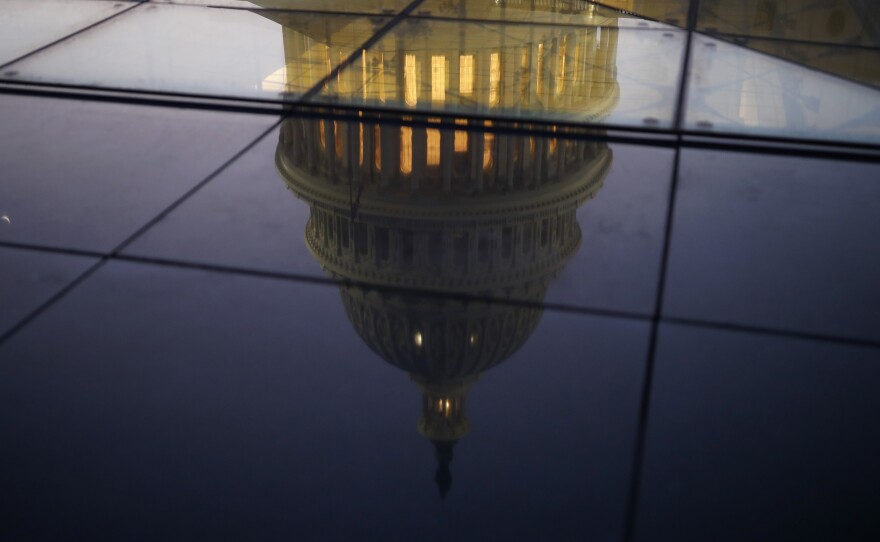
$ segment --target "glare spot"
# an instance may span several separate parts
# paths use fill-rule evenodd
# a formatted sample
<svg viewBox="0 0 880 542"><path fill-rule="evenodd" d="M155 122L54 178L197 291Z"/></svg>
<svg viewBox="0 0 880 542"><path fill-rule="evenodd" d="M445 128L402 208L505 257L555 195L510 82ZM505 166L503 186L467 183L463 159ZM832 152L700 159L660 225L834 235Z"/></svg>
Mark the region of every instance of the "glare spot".
<svg viewBox="0 0 880 542"><path fill-rule="evenodd" d="M423 344L423 337L420 331L417 331L414 335L414 342L417 347L421 348Z"/></svg>
<svg viewBox="0 0 880 542"><path fill-rule="evenodd" d="M5 224L9 224L11 223L11 219L7 215L3 215L1 216L0 217L0 222L7 223Z"/></svg>

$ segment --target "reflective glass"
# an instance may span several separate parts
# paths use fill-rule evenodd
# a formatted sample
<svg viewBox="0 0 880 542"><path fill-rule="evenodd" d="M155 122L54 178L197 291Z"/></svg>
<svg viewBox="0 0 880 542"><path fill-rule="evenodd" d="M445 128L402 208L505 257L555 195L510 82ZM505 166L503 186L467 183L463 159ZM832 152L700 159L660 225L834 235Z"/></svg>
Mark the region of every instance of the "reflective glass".
<svg viewBox="0 0 880 542"><path fill-rule="evenodd" d="M699 0L698 29L702 31L761 37L770 37L821 43L880 46L880 35L876 31L876 25L880 20L880 12L873 1L830 0L816 1L792 0Z"/></svg>
<svg viewBox="0 0 880 542"><path fill-rule="evenodd" d="M525 134L495 133L464 122L423 126L292 117L284 120L278 132L270 135L124 250L136 256L259 269L272 272L473 296L653 314L674 154L670 149Z"/></svg>
<svg viewBox="0 0 880 542"><path fill-rule="evenodd" d="M880 142L880 91L742 47L700 35L695 35L687 98L686 127L693 130L743 133L765 136L782 136L815 139L855 141L873 143Z"/></svg>
<svg viewBox="0 0 880 542"><path fill-rule="evenodd" d="M82 29L133 5L129 3L98 0L82 0L78 1L64 0L0 0L0 64L8 63L26 54Z"/></svg>
<svg viewBox="0 0 880 542"><path fill-rule="evenodd" d="M497 0L489 2L469 2L465 0L426 0L415 9L416 15L424 15L465 20L484 20L495 21L578 25L653 28L669 28L669 25L643 19L621 10L631 7L632 2L614 1L596 4L582 0L566 0L551 2L527 0Z"/></svg>
<svg viewBox="0 0 880 542"><path fill-rule="evenodd" d="M251 1L245 0L152 0L157 3L166 3L256 9L291 10L315 10L333 12L383 14L394 14L399 12L413 0L358 0L354 2L347 0L255 0Z"/></svg>
<svg viewBox="0 0 880 542"><path fill-rule="evenodd" d="M443 20L415 19L399 24L327 84L314 101L428 112L460 112L520 119L561 119L572 122L663 127L671 127L685 35L679 31L465 22Z"/></svg>
<svg viewBox="0 0 880 542"><path fill-rule="evenodd" d="M118 89L169 92L245 98L294 99L318 82L385 23L386 19L348 16L218 9L207 9L203 7L149 4L141 6L93 30L11 66L16 79Z"/></svg>
<svg viewBox="0 0 880 542"><path fill-rule="evenodd" d="M635 14L639 16L645 17L681 26L685 26L687 22L689 6L692 0L604 0L599 3L619 8Z"/></svg>
<svg viewBox="0 0 880 542"><path fill-rule="evenodd" d="M880 49L854 46L844 46L769 39L736 37L734 43L799 64L807 68L820 70L848 79L880 88ZM731 39L726 36L720 35L722 39Z"/></svg>
<svg viewBox="0 0 880 542"><path fill-rule="evenodd" d="M183 532L198 540L364 540L442 542L474 540L622 540L650 322L565 313L514 305L477 303L122 262L110 262L0 349L0 421L0 497L6 505L0 532L4 540L20 540L173 539Z"/></svg>

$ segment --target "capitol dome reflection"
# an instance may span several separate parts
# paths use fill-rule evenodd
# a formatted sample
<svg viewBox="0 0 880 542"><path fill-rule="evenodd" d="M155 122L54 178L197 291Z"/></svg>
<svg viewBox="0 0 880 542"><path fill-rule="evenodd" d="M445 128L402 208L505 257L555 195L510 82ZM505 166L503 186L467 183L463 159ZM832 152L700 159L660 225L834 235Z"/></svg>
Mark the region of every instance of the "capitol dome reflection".
<svg viewBox="0 0 880 542"><path fill-rule="evenodd" d="M342 300L355 331L379 357L410 374L423 393L419 431L436 446L439 465L436 478L442 494L449 490L452 447L470 429L465 407L468 390L481 374L506 360L526 342L542 316L540 305L550 283L577 250L582 238L575 211L598 191L613 159L606 143L531 135L495 134L454 123L405 126L341 120L291 118L284 122L276 154L277 167L291 190L311 206L304 239L311 253L329 275L341 283Z"/></svg>
<svg viewBox="0 0 880 542"><path fill-rule="evenodd" d="M438 463L435 479L442 496L450 489L453 445L470 431L465 404L469 390L482 374L510 358L530 337L542 317L541 304L550 284L579 248L582 233L575 217L579 207L599 191L613 157L607 143L533 134L496 132L489 124L453 118L429 119L422 123L394 123L352 119L288 118L282 123L275 164L290 189L311 207L304 239L313 257L331 277L339 281L342 300L351 324L366 345L382 359L409 374L423 394L418 429L435 446ZM517 107L513 92L527 92L539 100L542 89L555 88L556 68L565 76L565 61L558 62L558 47L574 46L573 38L561 36L545 51L542 44L533 44L535 59L518 48L517 62L511 61L496 33L469 37L462 49L452 39L427 33L416 50L385 51L388 56L374 62L364 54L364 70L396 66L395 77L384 81L379 74L365 75L364 85L350 90L370 100L397 94L404 101L460 99L465 89L491 107ZM582 81L602 82L600 86L546 96L545 107L576 106L596 117L608 113L615 105L617 82L606 77L614 74L615 42L590 30L575 44L583 51L602 54L601 77L583 73ZM413 85L421 72L430 85ZM285 34L285 45L294 48L296 39Z"/></svg>

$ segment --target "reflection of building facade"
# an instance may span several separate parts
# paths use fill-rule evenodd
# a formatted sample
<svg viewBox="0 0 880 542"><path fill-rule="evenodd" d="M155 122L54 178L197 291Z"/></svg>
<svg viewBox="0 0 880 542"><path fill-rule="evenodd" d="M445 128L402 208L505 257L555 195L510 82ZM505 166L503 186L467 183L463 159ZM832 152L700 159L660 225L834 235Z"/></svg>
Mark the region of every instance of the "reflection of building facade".
<svg viewBox="0 0 880 542"><path fill-rule="evenodd" d="M581 119L605 116L616 105L619 95L616 72L617 31L614 20L602 26L576 25L477 24L413 19L391 31L388 36L365 51L355 49L370 35L361 30L366 23L363 18L339 18L329 22L325 18L303 15L266 14L284 27L283 36L287 65L267 83L274 89L307 88L333 74L324 91L345 103L392 105L407 108L429 107L433 109L494 109L543 111L568 113ZM464 2L453 2L447 8L453 12L480 11ZM335 74L332 68L353 54L358 55L353 64Z"/></svg>
<svg viewBox="0 0 880 542"><path fill-rule="evenodd" d="M448 468L453 444L469 430L464 401L470 384L483 372L504 361L526 342L541 317L540 304L553 277L561 270L580 245L581 233L575 217L579 206L598 191L613 157L606 143L467 131L453 123L448 127L379 125L367 122L293 119L284 122L276 156L277 167L293 192L310 204L311 214L304 237L311 252L331 276L354 286L342 286L342 296L350 321L365 343L383 359L409 373L423 392L423 407L418 429L435 444L440 464L436 478L443 494L451 482ZM427 292L462 293L474 299L442 298ZM480 301L487 298L526 301L512 304ZM430 139L438 140L436 157L429 150ZM406 288L406 294L389 288Z"/></svg>
<svg viewBox="0 0 880 542"><path fill-rule="evenodd" d="M576 209L599 189L613 157L607 144L542 136L495 133L463 120L438 120L412 126L360 121L292 118L283 123L275 164L292 191L312 208L304 237L311 253L328 273L346 284L340 288L348 316L359 336L381 358L410 374L423 395L419 431L435 444L439 466L435 477L442 495L449 489L452 447L469 429L464 405L469 387L483 372L505 361L527 341L543 314L539 306L553 277L565 266L580 244L581 232L576 220ZM358 81L336 81L338 92L347 88L367 101L393 99L412 106L424 99L438 104L469 99L490 107L518 107L525 100L543 100L546 107L578 107L589 115L606 115L616 102L615 40L597 35L596 29L569 28L530 42L496 34L448 36L426 31L410 49L364 54ZM317 38L292 29L284 34L288 63L287 77L298 77L296 70L316 65L297 61L316 50L308 41ZM568 56L591 55L597 71L576 78ZM326 55L347 54L333 46L335 29L324 37ZM516 299L518 303L496 302L488 299ZM435 294L456 293L466 297L441 297ZM516 32L531 32L525 25Z"/></svg>

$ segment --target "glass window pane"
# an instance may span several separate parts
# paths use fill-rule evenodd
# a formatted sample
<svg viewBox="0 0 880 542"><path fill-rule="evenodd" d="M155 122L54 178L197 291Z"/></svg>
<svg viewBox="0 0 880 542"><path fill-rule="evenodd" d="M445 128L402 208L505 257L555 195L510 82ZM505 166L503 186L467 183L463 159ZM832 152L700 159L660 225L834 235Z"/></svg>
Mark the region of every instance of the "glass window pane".
<svg viewBox="0 0 880 542"><path fill-rule="evenodd" d="M654 127L671 127L681 67L684 33L677 31L538 25L503 24L424 19L403 21L334 79L313 100L324 103L339 103L430 112L463 112L507 118L548 120L559 119L575 122ZM436 58L445 58L446 70L432 70Z"/></svg>
<svg viewBox="0 0 880 542"><path fill-rule="evenodd" d="M4 64L71 34L134 5L130 3L101 1L40 0L1 0L0 5L0 64Z"/></svg>
<svg viewBox="0 0 880 542"><path fill-rule="evenodd" d="M880 142L880 91L742 47L700 35L695 35L687 100L686 128L694 130L742 133L747 134L865 142Z"/></svg>
<svg viewBox="0 0 880 542"><path fill-rule="evenodd" d="M182 93L245 98L289 99L298 97L320 81L385 23L386 19L338 15L268 12L169 5L141 5L135 9L91 31L75 37L58 47L51 48L12 66L19 80L103 87L117 89Z"/></svg>

